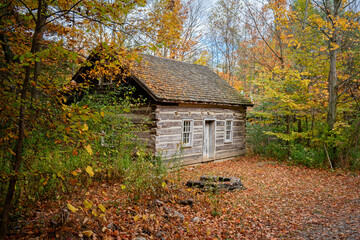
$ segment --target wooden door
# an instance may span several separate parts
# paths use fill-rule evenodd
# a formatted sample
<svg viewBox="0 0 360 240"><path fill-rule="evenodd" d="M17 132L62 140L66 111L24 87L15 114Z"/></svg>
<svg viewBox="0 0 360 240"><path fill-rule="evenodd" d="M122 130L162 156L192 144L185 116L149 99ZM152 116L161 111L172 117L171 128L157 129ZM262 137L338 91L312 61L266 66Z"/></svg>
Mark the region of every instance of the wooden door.
<svg viewBox="0 0 360 240"><path fill-rule="evenodd" d="M203 162L209 161L214 159L215 157L215 120L205 120L204 123L203 145Z"/></svg>

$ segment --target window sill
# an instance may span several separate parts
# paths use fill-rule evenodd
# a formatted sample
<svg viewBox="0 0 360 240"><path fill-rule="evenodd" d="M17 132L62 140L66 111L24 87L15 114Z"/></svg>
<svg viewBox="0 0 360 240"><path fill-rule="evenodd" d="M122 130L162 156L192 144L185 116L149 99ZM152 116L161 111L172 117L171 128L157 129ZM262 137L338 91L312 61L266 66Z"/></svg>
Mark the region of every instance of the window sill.
<svg viewBox="0 0 360 240"><path fill-rule="evenodd" d="M182 145L183 148L189 148L193 147L193 145Z"/></svg>

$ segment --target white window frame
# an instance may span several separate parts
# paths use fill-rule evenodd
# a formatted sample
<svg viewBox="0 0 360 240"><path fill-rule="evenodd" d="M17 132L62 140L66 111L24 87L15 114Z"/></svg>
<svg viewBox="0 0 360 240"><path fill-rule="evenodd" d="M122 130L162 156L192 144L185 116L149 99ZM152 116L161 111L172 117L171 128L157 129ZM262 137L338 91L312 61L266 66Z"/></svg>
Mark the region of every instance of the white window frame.
<svg viewBox="0 0 360 240"><path fill-rule="evenodd" d="M233 120L231 119L226 119L224 123L224 141L225 143L229 143L233 142ZM227 122L230 122L230 130L227 129ZM227 132L230 131L230 138L227 138Z"/></svg>
<svg viewBox="0 0 360 240"><path fill-rule="evenodd" d="M194 120L192 119L184 119L182 120L181 129L181 143L183 147L192 147L193 145L193 132ZM190 122L190 131L184 131L184 123L186 122ZM189 143L184 143L184 134L189 134Z"/></svg>

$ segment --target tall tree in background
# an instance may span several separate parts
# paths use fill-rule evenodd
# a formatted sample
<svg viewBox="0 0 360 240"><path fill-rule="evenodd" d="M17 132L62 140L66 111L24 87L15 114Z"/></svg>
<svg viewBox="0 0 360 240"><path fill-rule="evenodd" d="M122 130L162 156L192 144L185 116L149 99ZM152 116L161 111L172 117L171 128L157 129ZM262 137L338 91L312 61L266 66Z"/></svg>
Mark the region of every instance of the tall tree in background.
<svg viewBox="0 0 360 240"><path fill-rule="evenodd" d="M175 0L156 0L148 3L148 9L144 11L143 19L139 25L139 37L143 43L146 43L152 46L151 49L153 54L168 58L184 61L194 61L200 53L199 52L199 40L201 36L199 32L201 21L200 19L203 13L202 9L204 3L200 0L191 0L187 1Z"/></svg>
<svg viewBox="0 0 360 240"><path fill-rule="evenodd" d="M328 83L328 99L327 122L330 131L336 134L334 130L337 121L339 98L342 94L341 91L346 94L347 89L349 89L349 83L353 82L354 78L359 78L359 69L355 69L350 63L355 60L359 60L348 54L350 49L350 51L358 50L359 26L359 15L350 10L348 6L356 1L349 1L335 0L333 1L327 0L325 1L313 1L314 6L319 12L310 16L310 24L320 30L326 44L325 46L327 50L329 58ZM337 164L338 157L335 143L332 146L332 152L334 164Z"/></svg>
<svg viewBox="0 0 360 240"><path fill-rule="evenodd" d="M280 120L285 124L286 129L279 128L268 131L267 135L274 135L286 142L310 145L319 150L323 149L332 166L340 165L347 162L344 158L357 144L357 140L348 145L346 138L359 139L358 114L359 90L358 86L359 78L358 58L359 44L359 13L354 6L355 1L320 1L300 0L291 2L279 0L269 0L263 5L253 4L249 1L244 0L243 3L247 10L245 20L246 39L240 43L239 53L242 57L239 66L252 66L256 71L257 78L251 90L256 91L257 96L254 100L259 103L257 110L258 118L269 121L273 125ZM246 69L240 69L243 74L250 74ZM342 158L344 163L338 162ZM246 80L250 77L245 75Z"/></svg>
<svg viewBox="0 0 360 240"><path fill-rule="evenodd" d="M311 81L313 90L316 85L319 90L318 100L320 104L327 106L326 116L326 120L328 127L328 136L326 142L330 149L332 165L339 165L339 160L344 159L343 152L344 146L339 139L341 139L342 132L355 124L356 114L359 110L356 104L359 101L358 96L359 92L358 90L359 68L356 66L359 59L355 53L359 51L359 45L358 41L359 33L359 12L353 11L355 1L312 1L294 1L293 6L292 17L296 31L294 31L294 38L295 48L292 54L298 66L305 69ZM354 117L351 121L347 121L349 113ZM320 103L321 97L329 101Z"/></svg>
<svg viewBox="0 0 360 240"><path fill-rule="evenodd" d="M216 51L212 51L212 55L213 60L217 61L213 67L220 67L222 76L226 80L231 84L235 84L235 73L238 57L236 53L239 43L242 39L242 28L241 13L242 5L240 0L233 0L231 1L219 0L213 8L209 17L209 22L208 26L209 30L208 38L209 44Z"/></svg>

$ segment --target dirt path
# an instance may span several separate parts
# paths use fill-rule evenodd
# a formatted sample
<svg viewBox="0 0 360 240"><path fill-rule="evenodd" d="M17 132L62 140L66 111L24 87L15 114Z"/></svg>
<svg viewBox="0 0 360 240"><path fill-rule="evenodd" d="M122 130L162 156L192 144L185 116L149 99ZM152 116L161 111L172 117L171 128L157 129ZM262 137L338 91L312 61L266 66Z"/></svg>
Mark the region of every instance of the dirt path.
<svg viewBox="0 0 360 240"><path fill-rule="evenodd" d="M360 239L360 175L347 172L334 172L290 166L258 158L240 158L236 160L219 163L206 164L174 171L165 188L164 194L155 201L144 196L136 205L132 203L128 192L122 189L120 183L94 185L85 194L73 196L67 200L47 203L39 203L39 208L30 218L23 221L30 224L18 224L18 228L12 228L12 238L51 238L78 239L84 230L93 230L92 239L127 239L266 239ZM234 177L240 178L247 189L228 192L203 192L185 187L184 183L190 179L195 180L204 175ZM71 214L64 225L52 227L50 221L55 221L66 204L69 203L80 209L85 199L93 203L92 211L84 209ZM95 217L92 212L100 204L106 207L105 215ZM188 198L192 200L191 204L184 204Z"/></svg>

